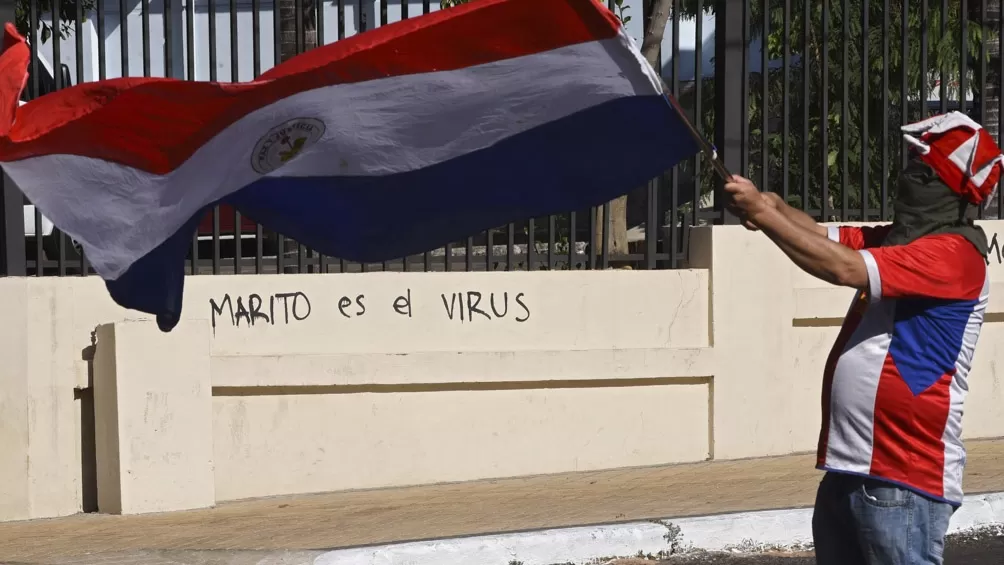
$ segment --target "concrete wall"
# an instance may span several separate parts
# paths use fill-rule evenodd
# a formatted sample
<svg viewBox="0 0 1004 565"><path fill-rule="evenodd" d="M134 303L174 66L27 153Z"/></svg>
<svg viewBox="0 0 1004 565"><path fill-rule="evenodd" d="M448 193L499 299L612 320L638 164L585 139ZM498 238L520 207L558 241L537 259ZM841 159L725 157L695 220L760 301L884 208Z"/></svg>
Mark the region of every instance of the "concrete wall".
<svg viewBox="0 0 1004 565"><path fill-rule="evenodd" d="M819 396L822 366L852 292L827 286L794 268L764 237L734 226L694 230L690 269L663 271L360 274L189 277L183 322L172 334L161 334L147 317L115 307L98 278L0 279L0 357L0 521L57 516L100 507L102 511L129 513L198 507L248 497L782 454L814 449L820 419ZM1004 436L1004 398L996 369L1004 307L1004 267L996 244L988 257L994 282L989 315L978 350L964 424L966 437ZM983 224L993 238L1004 221Z"/></svg>

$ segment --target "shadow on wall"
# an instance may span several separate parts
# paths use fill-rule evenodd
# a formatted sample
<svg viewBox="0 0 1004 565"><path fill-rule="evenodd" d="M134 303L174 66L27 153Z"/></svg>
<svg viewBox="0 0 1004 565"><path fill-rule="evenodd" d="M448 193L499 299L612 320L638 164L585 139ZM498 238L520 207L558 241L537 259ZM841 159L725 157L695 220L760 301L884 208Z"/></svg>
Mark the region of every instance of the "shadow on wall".
<svg viewBox="0 0 1004 565"><path fill-rule="evenodd" d="M82 389L78 388L74 389L74 398L79 404L80 425L81 467L81 508L83 513L92 513L98 511L95 435L95 421L93 387L90 385L93 381L93 360L96 346L92 344L81 351L81 359L87 363L88 386Z"/></svg>

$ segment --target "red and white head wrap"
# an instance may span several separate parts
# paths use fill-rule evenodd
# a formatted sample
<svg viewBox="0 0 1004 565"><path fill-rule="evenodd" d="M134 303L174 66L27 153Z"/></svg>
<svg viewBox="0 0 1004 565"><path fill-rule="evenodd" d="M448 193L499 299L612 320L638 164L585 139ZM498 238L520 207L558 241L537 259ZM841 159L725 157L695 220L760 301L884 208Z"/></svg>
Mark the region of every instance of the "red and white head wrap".
<svg viewBox="0 0 1004 565"><path fill-rule="evenodd" d="M919 154L921 159L935 171L946 185L966 200L975 205L989 204L996 190L1004 164L1004 156L991 135L979 124L961 112L955 111L901 127L904 138Z"/></svg>

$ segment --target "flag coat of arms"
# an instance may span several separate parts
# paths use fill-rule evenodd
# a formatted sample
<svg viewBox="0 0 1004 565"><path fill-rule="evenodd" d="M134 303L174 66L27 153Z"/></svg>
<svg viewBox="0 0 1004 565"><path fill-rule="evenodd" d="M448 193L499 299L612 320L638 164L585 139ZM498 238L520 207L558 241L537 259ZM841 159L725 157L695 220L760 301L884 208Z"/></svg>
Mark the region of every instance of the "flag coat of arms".
<svg viewBox="0 0 1004 565"><path fill-rule="evenodd" d="M699 151L684 119L663 93L661 81L611 12L593 0L483 0L382 27L300 54L247 83L211 83L162 78L121 78L77 85L17 106L27 75L29 47L8 23L0 63L0 164L30 200L63 231L78 241L116 303L155 315L166 332L179 320L186 258L196 226L207 209L224 202L264 226L328 255L354 261L376 262L422 252L508 222L597 205L632 190Z"/></svg>

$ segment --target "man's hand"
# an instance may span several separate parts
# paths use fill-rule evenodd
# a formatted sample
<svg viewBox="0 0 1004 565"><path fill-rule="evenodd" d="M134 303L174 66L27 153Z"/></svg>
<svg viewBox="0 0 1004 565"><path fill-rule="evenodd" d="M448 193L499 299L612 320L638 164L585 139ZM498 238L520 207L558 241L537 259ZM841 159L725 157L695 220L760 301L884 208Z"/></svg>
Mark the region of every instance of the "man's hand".
<svg viewBox="0 0 1004 565"><path fill-rule="evenodd" d="M743 225L752 232L759 229L751 217L767 208L776 208L778 197L773 193L761 193L750 180L734 175L725 185L726 191L730 193L732 197L727 209L739 218Z"/></svg>
<svg viewBox="0 0 1004 565"><path fill-rule="evenodd" d="M756 216L772 206L772 202L749 180L734 174L731 179L725 184L724 188L731 196L731 206L740 213L740 216L755 223Z"/></svg>

